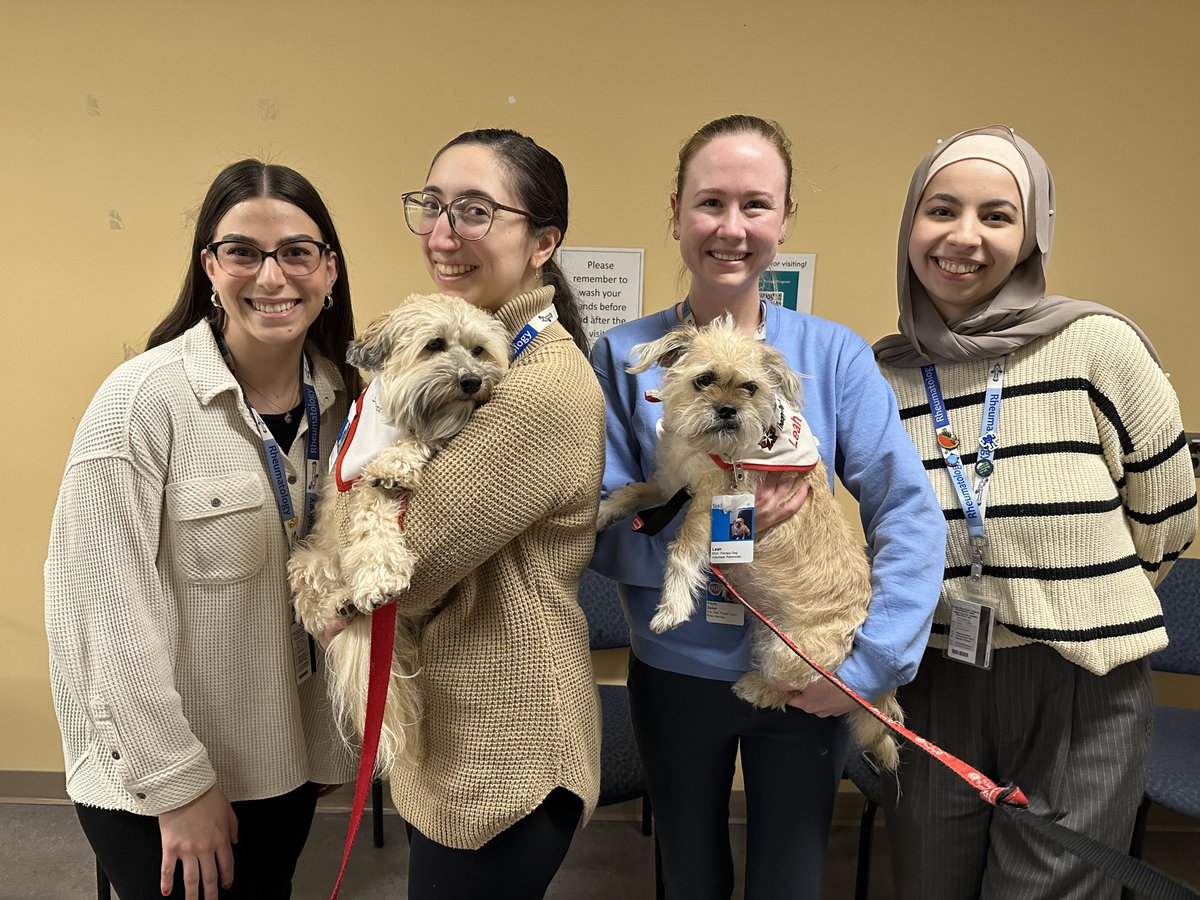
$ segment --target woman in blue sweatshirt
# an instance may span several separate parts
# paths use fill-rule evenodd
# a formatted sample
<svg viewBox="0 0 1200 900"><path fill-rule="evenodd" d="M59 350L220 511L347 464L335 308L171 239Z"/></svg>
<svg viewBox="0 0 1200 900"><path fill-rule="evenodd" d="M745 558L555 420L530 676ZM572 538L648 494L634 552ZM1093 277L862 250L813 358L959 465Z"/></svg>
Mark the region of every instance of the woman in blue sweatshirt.
<svg viewBox="0 0 1200 900"><path fill-rule="evenodd" d="M633 376L625 372L633 345L658 338L684 321L702 326L729 311L739 329L757 335L782 351L795 371L804 374L805 414L827 466L857 498L873 570L870 610L838 675L860 694L872 699L912 679L920 660L940 587L945 523L913 445L899 422L893 393L878 371L869 344L844 326L762 302L757 279L772 262L792 212L790 147L777 124L737 114L701 127L681 148L672 204L674 233L692 280L687 298L665 310L612 329L597 342L591 357L608 405L605 492L651 477L654 469L660 407L645 401L645 392L658 386L660 369ZM749 624L736 604L717 602L675 630L656 635L648 626L659 598L666 553L679 519L654 537L633 532L627 519L600 534L592 567L619 582L633 648L629 680L635 728L655 812L668 897L729 898L734 876L728 830L728 802L739 748L747 801L746 898L819 897L822 857L849 738L840 718L853 703L823 680L794 695L785 711L756 709L733 696L730 685L751 668ZM756 496L755 525L759 533L793 514L805 500L794 475L771 476ZM710 585L710 599L725 599Z"/></svg>

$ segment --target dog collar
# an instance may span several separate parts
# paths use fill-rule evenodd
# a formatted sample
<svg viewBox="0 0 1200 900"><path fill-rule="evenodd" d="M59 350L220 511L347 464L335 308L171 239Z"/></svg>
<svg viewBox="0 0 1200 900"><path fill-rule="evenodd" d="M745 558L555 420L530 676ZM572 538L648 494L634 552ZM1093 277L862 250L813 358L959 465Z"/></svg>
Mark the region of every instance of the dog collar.
<svg viewBox="0 0 1200 900"><path fill-rule="evenodd" d="M807 472L819 462L819 442L798 409L783 397L776 395L775 400L776 411L774 420L767 428L756 449L736 460L711 453L710 458L724 470L732 470L736 462L742 469L767 472L778 471Z"/></svg>

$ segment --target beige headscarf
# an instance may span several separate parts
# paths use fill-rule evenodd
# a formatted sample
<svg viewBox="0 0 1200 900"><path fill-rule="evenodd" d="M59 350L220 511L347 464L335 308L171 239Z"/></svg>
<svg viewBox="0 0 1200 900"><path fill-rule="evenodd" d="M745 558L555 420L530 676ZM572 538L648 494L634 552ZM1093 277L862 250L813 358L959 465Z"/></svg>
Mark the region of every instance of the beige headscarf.
<svg viewBox="0 0 1200 900"><path fill-rule="evenodd" d="M1159 358L1146 335L1124 315L1100 304L1053 295L1045 297L1046 271L1053 238L1055 192L1051 172L1037 151L1005 125L968 130L938 143L914 171L900 227L898 258L899 333L883 337L873 347L877 359L898 367L918 367L932 362L942 364L1001 356L1040 337L1055 333L1078 318L1099 313L1114 316L1132 326L1157 362ZM983 158L999 164L1013 172L1024 202L1025 234L1018 264L994 298L960 319L944 323L909 264L909 243L917 208L929 180L943 166L968 158Z"/></svg>

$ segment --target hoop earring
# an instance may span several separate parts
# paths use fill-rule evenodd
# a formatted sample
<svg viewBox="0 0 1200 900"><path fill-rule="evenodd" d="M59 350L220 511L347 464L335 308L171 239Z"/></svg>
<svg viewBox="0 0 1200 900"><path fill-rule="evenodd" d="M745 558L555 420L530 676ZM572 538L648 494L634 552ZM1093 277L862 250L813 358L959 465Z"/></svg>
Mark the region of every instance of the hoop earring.
<svg viewBox="0 0 1200 900"><path fill-rule="evenodd" d="M680 240L680 233L678 230L674 230L672 235L673 237L676 241Z"/></svg>
<svg viewBox="0 0 1200 900"><path fill-rule="evenodd" d="M778 245L782 245L786 240L786 236L781 236L778 240Z"/></svg>
<svg viewBox="0 0 1200 900"><path fill-rule="evenodd" d="M219 296L214 285L210 299L211 305L217 309L223 309Z"/></svg>
<svg viewBox="0 0 1200 900"><path fill-rule="evenodd" d="M326 310L330 309L333 305L333 300L331 290L324 299L322 306L323 309Z"/></svg>

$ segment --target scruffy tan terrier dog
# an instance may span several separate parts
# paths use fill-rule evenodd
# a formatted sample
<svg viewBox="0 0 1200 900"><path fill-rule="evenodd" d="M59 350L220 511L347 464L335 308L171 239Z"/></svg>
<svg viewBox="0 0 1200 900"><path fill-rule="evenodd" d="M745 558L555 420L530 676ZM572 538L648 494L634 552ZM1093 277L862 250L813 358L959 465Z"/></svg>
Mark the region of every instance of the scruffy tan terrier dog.
<svg viewBox="0 0 1200 900"><path fill-rule="evenodd" d="M349 743L361 739L367 700L371 627L368 613L402 593L410 581L415 559L398 525L403 495L419 488L421 470L431 457L463 428L475 408L488 400L509 365L510 342L501 322L460 298L441 294L412 294L391 311L374 320L348 347L347 358L352 365L377 375L356 406L335 451L333 471L322 479L313 531L289 559L288 570L298 621L316 637L338 618L350 617L346 627L332 639L326 653L331 699L343 738ZM378 771L386 771L414 745L410 739L420 715L419 698L411 680L418 669L418 631L432 610L399 601L391 676L377 760ZM370 457L377 440L393 441L385 449ZM346 544L339 544L339 525Z"/></svg>
<svg viewBox="0 0 1200 900"><path fill-rule="evenodd" d="M743 468L744 480L735 486L729 464L761 455L761 447L795 429L808 429L798 413L802 394L800 381L776 348L737 331L728 315L703 329L683 326L655 341L635 346L629 373L643 372L656 363L664 368L661 386L663 425L653 481L621 487L601 504L597 526L603 528L638 510L658 504L686 486L693 496L676 538L669 547L661 599L650 627L660 633L689 619L705 586L710 547L713 496L754 491L764 474ZM731 584L821 666L834 671L850 652L855 629L864 621L871 594L869 565L862 547L834 502L825 466L814 453L815 465L801 476L809 485L808 497L797 514L756 538L753 562L721 566ZM791 695L774 687L777 680L801 690L821 677L764 626L756 622L752 642L756 670L745 674L732 688L739 697L758 707L783 708ZM855 739L890 771L898 765L897 746L888 729L863 709L847 714ZM901 722L902 712L893 692L877 700L879 710ZM776 401L785 397L792 411Z"/></svg>

